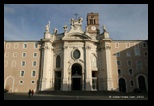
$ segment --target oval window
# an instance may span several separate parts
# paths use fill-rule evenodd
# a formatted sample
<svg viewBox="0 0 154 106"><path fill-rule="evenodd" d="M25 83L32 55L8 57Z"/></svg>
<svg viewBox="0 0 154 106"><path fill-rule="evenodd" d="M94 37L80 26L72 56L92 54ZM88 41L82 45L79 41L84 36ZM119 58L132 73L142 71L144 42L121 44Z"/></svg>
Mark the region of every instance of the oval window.
<svg viewBox="0 0 154 106"><path fill-rule="evenodd" d="M80 56L80 51L79 50L75 50L73 53L73 57L76 59L78 59Z"/></svg>

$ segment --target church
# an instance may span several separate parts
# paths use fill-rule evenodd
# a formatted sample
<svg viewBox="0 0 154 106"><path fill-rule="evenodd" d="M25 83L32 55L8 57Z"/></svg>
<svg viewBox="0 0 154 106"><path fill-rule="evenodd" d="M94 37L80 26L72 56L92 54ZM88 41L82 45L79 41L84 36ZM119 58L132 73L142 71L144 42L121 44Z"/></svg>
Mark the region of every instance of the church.
<svg viewBox="0 0 154 106"><path fill-rule="evenodd" d="M110 38L109 33L105 25L101 28L103 29L99 29L99 14L91 12L87 14L87 23L85 31L82 28L82 24L83 18L78 17L78 18L70 20L70 26L64 25L63 28L64 29L63 33L58 33L58 29L54 27L53 31L50 31L50 21L45 27L44 36L38 41L27 40L23 41L10 41L4 40L4 89L6 89L10 92L28 92L29 89L33 89L35 91L54 91L58 90L63 91L108 91L129 92L133 92L137 88L141 89L140 90L148 92L148 40L114 40ZM103 30L103 33L100 33L100 30Z"/></svg>

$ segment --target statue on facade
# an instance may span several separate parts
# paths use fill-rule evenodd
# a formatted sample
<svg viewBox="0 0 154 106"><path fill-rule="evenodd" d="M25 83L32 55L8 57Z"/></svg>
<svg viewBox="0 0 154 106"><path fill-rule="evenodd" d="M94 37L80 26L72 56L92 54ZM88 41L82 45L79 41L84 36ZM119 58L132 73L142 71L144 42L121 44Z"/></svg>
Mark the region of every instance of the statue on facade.
<svg viewBox="0 0 154 106"><path fill-rule="evenodd" d="M49 32L50 24L50 20L46 26L45 25L46 32Z"/></svg>
<svg viewBox="0 0 154 106"><path fill-rule="evenodd" d="M83 24L82 23L83 18L79 18L79 24Z"/></svg>
<svg viewBox="0 0 154 106"><path fill-rule="evenodd" d="M103 29L103 31L106 32L107 30L106 31L106 26L104 24Z"/></svg>
<svg viewBox="0 0 154 106"><path fill-rule="evenodd" d="M74 19L72 17L71 21L71 25L74 25Z"/></svg>
<svg viewBox="0 0 154 106"><path fill-rule="evenodd" d="M58 30L57 28L54 28L53 32L55 33L53 34L57 34Z"/></svg>
<svg viewBox="0 0 154 106"><path fill-rule="evenodd" d="M67 32L68 30L68 29L67 25L64 25L63 28L64 28L64 32Z"/></svg>
<svg viewBox="0 0 154 106"><path fill-rule="evenodd" d="M103 29L104 38L109 38L109 34L106 29L106 26L104 24Z"/></svg>

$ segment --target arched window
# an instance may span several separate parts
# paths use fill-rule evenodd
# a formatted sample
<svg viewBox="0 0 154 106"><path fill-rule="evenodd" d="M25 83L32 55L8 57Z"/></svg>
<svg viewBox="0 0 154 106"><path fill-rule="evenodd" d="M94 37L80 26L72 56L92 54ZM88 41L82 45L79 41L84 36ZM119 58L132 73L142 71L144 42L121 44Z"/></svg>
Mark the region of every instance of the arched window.
<svg viewBox="0 0 154 106"><path fill-rule="evenodd" d="M56 58L56 68L59 68L60 66L60 58L59 54Z"/></svg>
<svg viewBox="0 0 154 106"><path fill-rule="evenodd" d="M90 19L90 24L93 24L93 19Z"/></svg>

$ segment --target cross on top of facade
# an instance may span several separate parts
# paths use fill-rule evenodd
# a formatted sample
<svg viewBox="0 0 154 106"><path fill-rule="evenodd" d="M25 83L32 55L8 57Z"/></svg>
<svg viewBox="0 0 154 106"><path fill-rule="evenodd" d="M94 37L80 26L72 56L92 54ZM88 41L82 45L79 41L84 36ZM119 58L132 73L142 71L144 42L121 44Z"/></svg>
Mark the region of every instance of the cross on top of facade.
<svg viewBox="0 0 154 106"><path fill-rule="evenodd" d="M76 17L77 20L77 16L80 14L76 13L74 14Z"/></svg>

